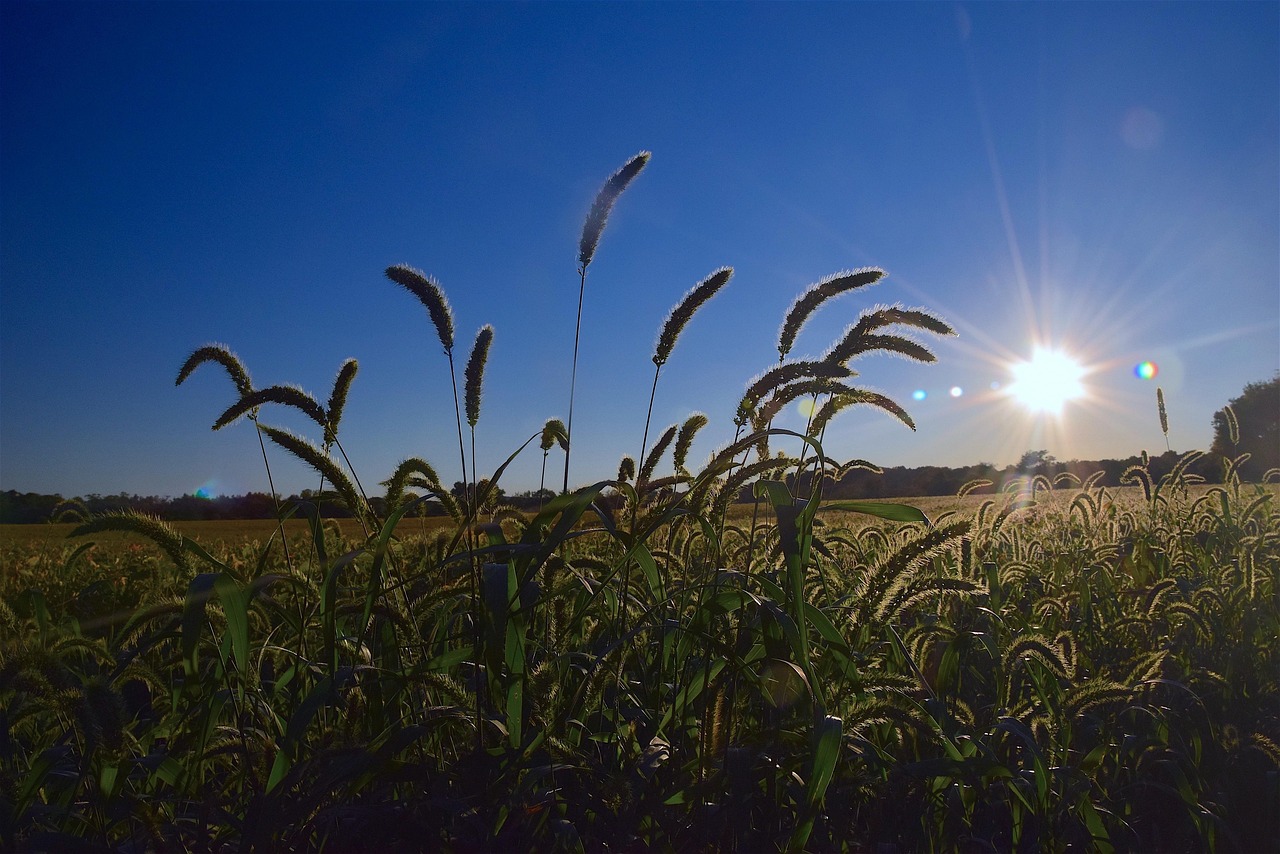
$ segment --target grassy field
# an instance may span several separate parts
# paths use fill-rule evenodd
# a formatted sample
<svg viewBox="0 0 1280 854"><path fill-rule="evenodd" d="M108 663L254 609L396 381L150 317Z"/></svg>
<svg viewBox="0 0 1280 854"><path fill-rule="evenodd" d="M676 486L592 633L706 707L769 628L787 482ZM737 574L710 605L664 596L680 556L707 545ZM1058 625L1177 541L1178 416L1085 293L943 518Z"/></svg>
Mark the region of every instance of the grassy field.
<svg viewBox="0 0 1280 854"><path fill-rule="evenodd" d="M788 503L758 507L758 541L750 539L751 507L734 507L712 549L702 522L649 507L630 530L648 530L644 541L585 522L583 500L558 499L541 518L507 521L510 546L490 527L488 552L475 611L463 528L408 519L399 541L366 541L358 525L291 526L288 561L266 522L185 524L170 531L109 529L67 542L70 526L8 526L2 533L0 701L10 710L0 790L6 793L5 845L98 844L202 849L230 842L273 851L413 844L464 850L498 847L644 847L950 850L977 842L998 850L1260 850L1278 838L1273 804L1280 772L1279 517L1275 486L1180 487L1168 482L1162 491L1042 489L1036 495L919 499L932 525L827 511L787 528ZM201 542L200 552L165 540L170 534Z"/></svg>
<svg viewBox="0 0 1280 854"><path fill-rule="evenodd" d="M491 501L502 466L455 498L427 460L405 459L385 484L377 513L346 464L339 423L357 364L345 361L324 404L294 386L254 387L241 361L223 346L199 347L179 370L178 383L205 364L225 371L239 397L215 422L254 421L268 475L271 454L287 453L312 468L355 520L329 523L303 505L284 539L272 539L270 523L167 524L128 512L91 516L76 527L32 526L0 533L0 849L170 851L951 851L1248 852L1280 849L1280 514L1275 487L1241 483L1235 458L1216 487L1188 473L1195 451L1157 480L1143 462L1124 472L1125 490L1035 476L1020 493L888 503L822 502L821 485L843 470L822 448L825 425L847 406L873 406L914 427L895 401L853 385L852 360L876 352L933 361L918 337L953 334L947 323L922 310L882 305L864 312L820 360L788 359L801 325L825 300L878 281L884 271L867 268L828 275L800 295L782 322L777 363L749 382L734 419L735 439L694 473L685 459L705 414L649 434L639 458L621 460L617 476L553 498L533 517L504 512ZM424 306L460 394L436 423L456 424L462 471L473 452L491 329L483 327L461 372L455 368L452 314L437 284L422 273L396 265L386 275ZM585 223L577 264L581 289L612 204L649 160L642 152L605 183ZM732 275L720 268L677 303L658 334L650 399L684 324ZM551 420L525 444L566 465L572 448L572 401L567 423ZM772 429L772 417L801 398L813 398L816 412L804 433ZM263 423L281 405L311 419L320 444ZM423 532L411 494L431 495L446 515ZM759 501L749 508L730 503L748 487ZM815 494L793 495L788 483L818 483ZM769 443L803 446L802 456L783 456Z"/></svg>

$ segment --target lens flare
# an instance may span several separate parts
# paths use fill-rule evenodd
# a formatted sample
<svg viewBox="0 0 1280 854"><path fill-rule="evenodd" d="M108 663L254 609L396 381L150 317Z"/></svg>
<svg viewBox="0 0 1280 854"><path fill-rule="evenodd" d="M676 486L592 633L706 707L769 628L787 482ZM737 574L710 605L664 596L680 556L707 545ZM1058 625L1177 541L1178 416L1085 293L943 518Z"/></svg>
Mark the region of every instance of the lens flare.
<svg viewBox="0 0 1280 854"><path fill-rule="evenodd" d="M950 390L950 396L954 398L958 398L962 396L964 392L962 388L958 386L953 386Z"/></svg>
<svg viewBox="0 0 1280 854"><path fill-rule="evenodd" d="M1158 366L1152 361L1144 361L1134 366L1134 374L1137 378L1145 380L1153 379L1158 374L1159 370Z"/></svg>
<svg viewBox="0 0 1280 854"><path fill-rule="evenodd" d="M926 391L921 389L916 389L912 394L913 399L917 401L922 401L926 399L927 395Z"/></svg>

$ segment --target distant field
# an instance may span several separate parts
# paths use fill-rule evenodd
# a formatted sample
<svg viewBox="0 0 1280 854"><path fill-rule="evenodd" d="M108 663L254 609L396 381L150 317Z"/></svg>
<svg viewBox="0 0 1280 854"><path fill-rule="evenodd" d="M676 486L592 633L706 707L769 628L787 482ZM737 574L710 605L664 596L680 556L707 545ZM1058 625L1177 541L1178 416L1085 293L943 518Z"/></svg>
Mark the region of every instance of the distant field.
<svg viewBox="0 0 1280 854"><path fill-rule="evenodd" d="M203 544L236 547L253 542L263 543L277 534L279 525L275 520L227 520L174 522L170 524L183 535ZM66 541L67 536L78 526L74 523L38 525L0 524L0 545L74 544L80 541L92 541L104 546L119 543L144 541L140 536L119 532L102 532L74 541ZM404 535L434 531L448 526L448 520L443 517L433 517L426 519L411 519L402 523L399 530ZM285 523L285 530L291 540L309 536L309 527L305 520L292 519ZM362 532L358 523L352 519L332 519L341 527L344 535L351 538L359 538Z"/></svg>
<svg viewBox="0 0 1280 854"><path fill-rule="evenodd" d="M38 525L0 525L0 566L7 547L29 547L45 546L74 548L82 542L93 541L100 549L120 544L139 543L147 549L155 548L142 537L121 532L104 532L70 541L66 537L77 526L72 523ZM271 520L219 520L178 522L171 523L180 533L212 549L236 549L252 543L262 544L277 534L278 524ZM933 520L950 513L962 518L972 515L987 499L1002 504L1015 499L1009 494L962 496L941 496L873 499L882 503L905 504L920 508ZM451 527L451 522L445 517L405 519L396 531L403 538L432 534ZM824 512L821 517L827 524L858 528L873 521L872 517L842 512ZM1140 500L1142 491L1137 487L1107 488L1106 493L1121 505ZM1068 504L1078 492L1072 488L1037 495L1040 503ZM310 537L306 520L292 519L284 524L290 540ZM729 521L741 525L749 523L752 510L750 504L738 504L730 508ZM357 542L362 539L362 531L354 519L336 519L346 538ZM1190 488L1190 495L1194 500L1212 487L1202 485ZM762 504L760 523L773 521ZM1280 484L1269 484L1261 487L1280 495Z"/></svg>

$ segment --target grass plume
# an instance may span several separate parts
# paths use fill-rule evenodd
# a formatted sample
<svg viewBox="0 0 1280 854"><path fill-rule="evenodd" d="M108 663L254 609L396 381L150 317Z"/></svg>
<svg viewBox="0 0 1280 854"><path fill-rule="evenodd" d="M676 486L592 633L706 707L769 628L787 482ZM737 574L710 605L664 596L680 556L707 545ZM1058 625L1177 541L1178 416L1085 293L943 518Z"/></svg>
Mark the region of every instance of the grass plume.
<svg viewBox="0 0 1280 854"><path fill-rule="evenodd" d="M436 330L440 341L446 353L451 353L454 345L454 329L452 311L439 285L435 280L416 269L407 265L400 264L388 267L385 272L386 277L409 290L425 307Z"/></svg>
<svg viewBox="0 0 1280 854"><path fill-rule="evenodd" d="M652 360L659 368L667 362L681 332L696 311L726 285L734 273L731 267L722 267L712 273L687 293L671 311L662 326Z"/></svg>
<svg viewBox="0 0 1280 854"><path fill-rule="evenodd" d="M479 420L482 393L483 375L494 333L492 325L485 325L478 332L464 372L465 380L465 398L466 420L473 429Z"/></svg>
<svg viewBox="0 0 1280 854"><path fill-rule="evenodd" d="M268 403L273 403L291 407L300 411L327 432L329 419L324 409L312 395L299 387L291 385L274 385L248 393L221 414L214 424L212 429L216 431L230 425L244 415Z"/></svg>
<svg viewBox="0 0 1280 854"><path fill-rule="evenodd" d="M326 409L325 438L326 443L331 443L336 440L339 426L345 407L350 387L358 370L357 359L347 359L340 368L333 385Z"/></svg>
<svg viewBox="0 0 1280 854"><path fill-rule="evenodd" d="M837 272L809 286L794 302L786 314L779 334L778 349L780 359L785 359L790 352L801 329L813 313L826 301L845 292L876 283L886 274L883 269L869 267L855 270Z"/></svg>
<svg viewBox="0 0 1280 854"><path fill-rule="evenodd" d="M254 390L249 374L238 356L225 345L215 343L203 346L195 350L182 365L175 381L175 385L181 385L194 371L199 366L208 362L219 364L225 369L241 396L247 395Z"/></svg>
<svg viewBox="0 0 1280 854"><path fill-rule="evenodd" d="M640 174L651 158L651 151L641 151L631 158L605 181L594 200L584 223L579 249L579 265L584 270L591 263L609 216L618 199L634 178Z"/></svg>
<svg viewBox="0 0 1280 854"><path fill-rule="evenodd" d="M609 177L599 191L585 220L579 248L579 271L580 282L571 365L571 377L565 448L565 459L562 492L568 491L577 367L587 268L594 257L599 240L614 205L622 193L647 164L651 156L649 151L641 151L626 162L622 167Z"/></svg>

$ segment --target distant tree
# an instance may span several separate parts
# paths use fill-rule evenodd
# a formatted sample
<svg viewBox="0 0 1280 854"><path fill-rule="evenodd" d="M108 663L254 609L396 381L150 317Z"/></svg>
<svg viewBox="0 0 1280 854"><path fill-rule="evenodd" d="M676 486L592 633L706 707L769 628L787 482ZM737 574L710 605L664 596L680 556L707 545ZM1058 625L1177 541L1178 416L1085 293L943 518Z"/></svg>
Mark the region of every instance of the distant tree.
<svg viewBox="0 0 1280 854"><path fill-rule="evenodd" d="M1240 469L1241 479L1257 481L1270 469L1280 467L1280 372L1269 380L1250 383L1245 386L1241 395L1229 401L1238 426L1238 441L1233 442L1229 422L1224 410L1220 410L1213 415L1214 437L1210 451L1231 459L1247 452L1252 456Z"/></svg>
<svg viewBox="0 0 1280 854"><path fill-rule="evenodd" d="M1059 464L1055 457L1044 450L1035 450L1024 453L1016 466L1018 472L1025 475L1040 475L1051 478L1065 469L1064 465Z"/></svg>

